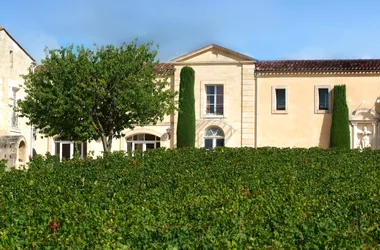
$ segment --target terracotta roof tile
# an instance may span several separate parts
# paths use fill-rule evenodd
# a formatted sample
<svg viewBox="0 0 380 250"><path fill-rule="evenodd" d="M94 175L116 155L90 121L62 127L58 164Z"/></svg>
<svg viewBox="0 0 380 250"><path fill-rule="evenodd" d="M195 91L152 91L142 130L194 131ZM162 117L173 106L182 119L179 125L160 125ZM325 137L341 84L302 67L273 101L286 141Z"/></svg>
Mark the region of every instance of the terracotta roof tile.
<svg viewBox="0 0 380 250"><path fill-rule="evenodd" d="M158 63L160 64L156 65L155 69L158 74L171 73L175 72L174 71L174 64L168 63ZM36 66L35 70L40 70L44 68L45 66L41 64Z"/></svg>
<svg viewBox="0 0 380 250"><path fill-rule="evenodd" d="M380 71L380 59L344 59L340 60L288 60L266 61L259 61L256 65L256 70L259 72L324 72L329 72L333 71L337 72L370 71Z"/></svg>
<svg viewBox="0 0 380 250"><path fill-rule="evenodd" d="M174 71L174 64L168 63L159 63L155 68L155 69L158 74L169 73L173 73Z"/></svg>

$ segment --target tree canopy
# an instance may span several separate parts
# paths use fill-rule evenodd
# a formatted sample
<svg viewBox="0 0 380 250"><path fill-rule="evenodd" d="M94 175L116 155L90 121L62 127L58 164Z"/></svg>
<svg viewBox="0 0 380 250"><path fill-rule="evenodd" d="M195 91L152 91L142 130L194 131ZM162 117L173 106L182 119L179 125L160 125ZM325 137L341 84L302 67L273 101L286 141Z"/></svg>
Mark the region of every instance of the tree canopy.
<svg viewBox="0 0 380 250"><path fill-rule="evenodd" d="M24 77L25 83L26 98L19 101L17 111L23 116L28 118L30 123L47 136L53 136L58 135L72 140L85 141L101 139L104 151L111 151L112 139L122 137L124 129L132 129L136 126L142 126L156 123L163 120L164 116L170 114L175 108L173 100L175 94L170 88L167 76L164 72L157 72L157 67L159 63L157 59L157 48L153 48L153 42L138 45L136 40L128 44L124 43L118 47L111 45L96 47L90 49L83 46L76 46L72 45L52 50L46 50L46 57L42 61L42 65L34 69L32 66Z"/></svg>

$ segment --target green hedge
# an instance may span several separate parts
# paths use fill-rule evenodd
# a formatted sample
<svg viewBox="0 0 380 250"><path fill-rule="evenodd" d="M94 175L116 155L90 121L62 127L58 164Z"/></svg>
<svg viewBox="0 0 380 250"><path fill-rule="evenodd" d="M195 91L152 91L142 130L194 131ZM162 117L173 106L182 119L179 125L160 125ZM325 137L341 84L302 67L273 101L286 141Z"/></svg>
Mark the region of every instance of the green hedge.
<svg viewBox="0 0 380 250"><path fill-rule="evenodd" d="M195 145L196 126L195 109L194 85L195 83L195 71L190 67L186 66L181 69L180 75L180 81L179 104L178 122L177 129L177 147L194 147Z"/></svg>
<svg viewBox="0 0 380 250"><path fill-rule="evenodd" d="M330 140L330 147L334 147L350 149L350 140L349 117L349 112L347 104L346 95L346 85L335 85L334 88L334 95L332 120Z"/></svg>
<svg viewBox="0 0 380 250"><path fill-rule="evenodd" d="M222 148L210 151L192 148L166 150L160 149L128 157L120 152L97 159L77 160L59 163L56 158L49 157L44 161L40 158L33 159L29 171L0 171L0 249L186 249L267 249L320 248L333 249L380 248L380 153L371 150L358 151L307 149L244 148L236 149Z"/></svg>

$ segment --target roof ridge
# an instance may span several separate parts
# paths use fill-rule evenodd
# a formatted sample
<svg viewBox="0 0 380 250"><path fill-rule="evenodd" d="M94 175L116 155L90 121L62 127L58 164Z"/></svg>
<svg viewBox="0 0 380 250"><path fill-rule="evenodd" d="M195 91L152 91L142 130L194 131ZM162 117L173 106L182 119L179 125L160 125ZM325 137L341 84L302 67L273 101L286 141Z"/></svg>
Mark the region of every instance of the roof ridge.
<svg viewBox="0 0 380 250"><path fill-rule="evenodd" d="M246 58L243 60L253 61L257 61L256 59L244 54L239 52L214 43L212 43L200 48L192 51L188 53L177 57L171 60L172 63L180 62L186 59L187 58L195 56L209 50L210 49L215 48L234 55L238 57Z"/></svg>
<svg viewBox="0 0 380 250"><path fill-rule="evenodd" d="M10 38L11 39L12 39L23 52L34 62L35 62L35 59L20 45L16 39L14 39L14 37L2 26L0 26L0 31L4 31Z"/></svg>
<svg viewBox="0 0 380 250"><path fill-rule="evenodd" d="M380 59L346 59L324 60L283 60L263 61L259 61L256 65L256 69L261 72L322 72L333 72L339 71L343 72L352 71L373 71L380 72Z"/></svg>
<svg viewBox="0 0 380 250"><path fill-rule="evenodd" d="M329 62L348 61L379 61L380 59L380 58L360 58L354 59L349 58L345 59L282 59L264 60L259 60L258 63L263 62L295 62L293 61L300 62L310 62L312 61L327 62L325 61Z"/></svg>

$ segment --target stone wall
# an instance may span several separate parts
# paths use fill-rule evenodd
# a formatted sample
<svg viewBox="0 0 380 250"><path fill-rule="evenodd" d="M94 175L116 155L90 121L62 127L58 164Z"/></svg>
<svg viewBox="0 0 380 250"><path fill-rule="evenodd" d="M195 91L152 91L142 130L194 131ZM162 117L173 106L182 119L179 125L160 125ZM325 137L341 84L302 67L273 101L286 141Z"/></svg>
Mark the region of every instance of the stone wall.
<svg viewBox="0 0 380 250"><path fill-rule="evenodd" d="M14 162L18 163L18 159L8 157L17 157L14 153L10 154L11 149L7 143L4 149L3 140L8 141L7 136L16 136L12 138L22 137L25 144L31 145L31 127L26 124L27 120L28 119L19 117L13 111L12 105L14 105L13 99L19 100L25 98L25 92L23 88L25 82L21 75L28 74L28 69L32 64L33 60L22 48L6 30L0 28L0 136L4 136L2 138L0 149L0 159L4 159L4 155L7 155L6 158L9 162L9 166L15 166ZM25 147L26 151L26 155L29 155L30 148Z"/></svg>
<svg viewBox="0 0 380 250"><path fill-rule="evenodd" d="M8 162L7 163L8 168L13 167L19 168L23 165L25 165L27 158L27 148L26 141L24 137L25 136L0 136L0 160L4 159Z"/></svg>
<svg viewBox="0 0 380 250"><path fill-rule="evenodd" d="M258 103L257 107L258 111L258 147L268 146L279 147L315 147L328 148L329 144L332 115L330 111L324 113L316 112L315 108L315 104L318 100L316 97L316 86L326 86L331 89L336 85L345 84L347 89L347 104L349 109L349 113L352 114L359 109L363 109L369 114L376 106L376 101L379 96L380 84L380 74L322 74L278 75L263 75L258 77ZM273 91L273 87L287 88L287 108L286 112L279 113L273 112L271 103L276 99ZM366 123L369 130L374 131L374 125L363 118L359 120L355 120L361 130L365 127L360 125ZM358 147L353 144L353 148ZM331 101L330 105L334 105Z"/></svg>

